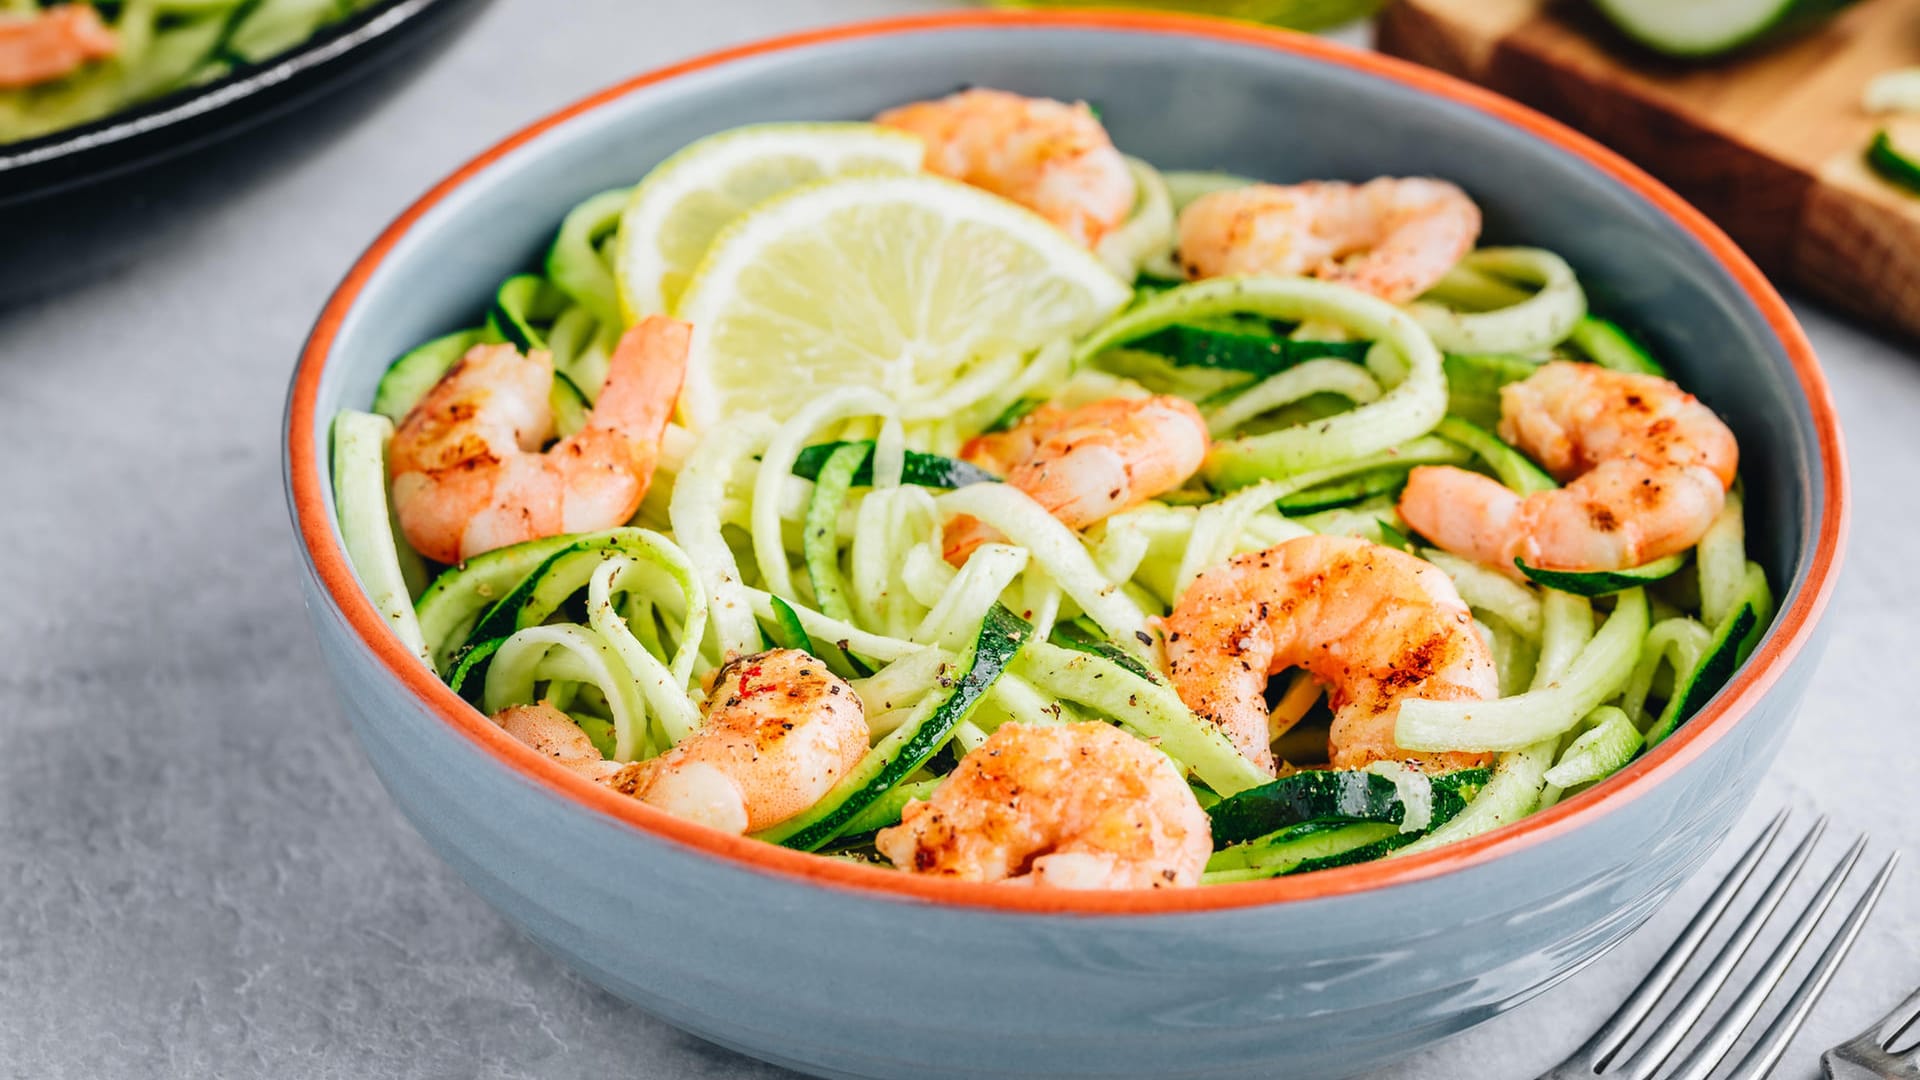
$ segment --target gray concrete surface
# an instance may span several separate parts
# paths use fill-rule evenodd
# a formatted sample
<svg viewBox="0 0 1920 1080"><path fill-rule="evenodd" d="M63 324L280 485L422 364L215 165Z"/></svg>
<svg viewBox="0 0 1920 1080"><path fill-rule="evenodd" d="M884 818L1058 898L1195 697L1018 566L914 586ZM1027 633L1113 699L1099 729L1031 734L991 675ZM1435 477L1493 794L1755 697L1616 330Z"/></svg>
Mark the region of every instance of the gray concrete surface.
<svg viewBox="0 0 1920 1080"><path fill-rule="evenodd" d="M619 76L704 49L801 26L935 6L904 0L718 0L696 5L636 5L627 0L500 0L432 69L349 127L192 209L147 251L62 294L0 312L0 1076L46 1080L101 1077L768 1077L778 1072L682 1035L585 984L513 933L429 853L387 801L333 704L299 605L278 472L277 436L286 372L323 296L363 244L415 193L502 133ZM1847 421L1858 502L1848 570L1832 613L1834 644L1800 723L1755 812L1786 805L1833 814L1836 835L1872 829L1880 851L1918 835L1913 651L1920 646L1920 584L1911 553L1920 518L1909 494L1920 468L1920 357L1803 306ZM1686 897L1634 940L1546 996L1395 1071L1393 1077L1530 1077L1581 1040L1685 920ZM1812 1077L1817 1053L1920 984L1920 880L1910 865L1779 1075Z"/></svg>

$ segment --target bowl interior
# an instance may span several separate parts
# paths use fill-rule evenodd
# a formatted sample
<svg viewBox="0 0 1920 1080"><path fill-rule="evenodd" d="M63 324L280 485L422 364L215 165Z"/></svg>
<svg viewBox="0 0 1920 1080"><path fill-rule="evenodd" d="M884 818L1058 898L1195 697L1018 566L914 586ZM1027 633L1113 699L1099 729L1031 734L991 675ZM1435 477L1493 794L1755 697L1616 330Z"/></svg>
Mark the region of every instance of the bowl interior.
<svg viewBox="0 0 1920 1080"><path fill-rule="evenodd" d="M1277 181L1431 174L1461 183L1486 211L1485 242L1548 246L1574 264L1596 308L1640 330L1681 381L1726 418L1741 439L1750 549L1766 568L1786 609L1803 600L1799 616L1777 620L1772 635L1797 634L1831 579L1816 552L1834 549L1839 528L1837 440L1823 386L1782 306L1742 261L1737 273L1701 239L1655 202L1650 180L1638 191L1564 146L1540 139L1491 111L1366 71L1397 68L1389 61L1356 62L1335 47L1249 31L1200 30L1203 24L1099 25L1060 19L1011 21L978 16L928 25L903 24L741 53L724 63L693 66L637 89L612 91L558 123L504 143L478 168L446 184L390 242L338 319L314 393L310 450L324 471L326 420L340 407L367 408L381 372L396 355L430 337L480 321L495 285L510 274L536 266L566 210L594 192L627 185L692 139L735 125L763 121L867 118L883 107L976 84L1095 103L1121 149L1168 169L1220 169Z"/></svg>

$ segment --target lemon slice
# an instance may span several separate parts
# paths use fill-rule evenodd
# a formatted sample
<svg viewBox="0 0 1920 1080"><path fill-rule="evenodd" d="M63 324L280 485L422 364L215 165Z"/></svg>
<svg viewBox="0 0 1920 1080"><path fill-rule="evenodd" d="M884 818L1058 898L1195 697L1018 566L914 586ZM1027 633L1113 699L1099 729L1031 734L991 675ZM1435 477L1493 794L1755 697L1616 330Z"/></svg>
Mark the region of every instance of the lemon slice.
<svg viewBox="0 0 1920 1080"><path fill-rule="evenodd" d="M1016 204L953 181L920 174L894 177L854 177L824 182L777 197L742 216L716 239L679 303L678 315L695 326L681 408L685 422L698 432L728 414L757 412L784 419L824 389L849 386L876 387L916 413L937 415L942 398L982 361L1023 357L1045 344L1086 332L1128 301L1132 290L1052 224Z"/></svg>
<svg viewBox="0 0 1920 1080"><path fill-rule="evenodd" d="M670 314L690 275L717 234L738 215L758 203L793 188L845 173L907 173L919 169L925 148L917 137L869 123L773 123L736 128L695 141L656 167L636 187L620 219L615 265L621 304L629 322L650 314Z"/></svg>

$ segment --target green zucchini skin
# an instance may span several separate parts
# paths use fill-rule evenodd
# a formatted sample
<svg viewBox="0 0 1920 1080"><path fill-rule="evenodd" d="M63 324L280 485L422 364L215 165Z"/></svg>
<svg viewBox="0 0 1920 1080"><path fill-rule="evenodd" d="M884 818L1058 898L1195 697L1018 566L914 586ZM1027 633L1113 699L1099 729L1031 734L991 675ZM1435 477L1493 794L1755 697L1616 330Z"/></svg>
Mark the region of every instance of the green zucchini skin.
<svg viewBox="0 0 1920 1080"><path fill-rule="evenodd" d="M481 554L443 571L415 603L415 611L442 676L452 673L453 660L479 620L503 595L522 582L555 553L571 545L577 538L565 535L525 542Z"/></svg>
<svg viewBox="0 0 1920 1080"><path fill-rule="evenodd" d="M936 777L931 779L910 783L903 783L869 804L866 808L849 820L834 846L839 847L851 842L851 838L869 838L879 830L898 824L905 806L911 801L929 799L946 777Z"/></svg>
<svg viewBox="0 0 1920 1080"><path fill-rule="evenodd" d="M1529 566L1517 557L1514 563L1530 580L1545 587L1590 598L1611 594L1646 585L1671 576L1686 565L1687 559L1685 553L1666 557L1637 567L1618 570L1585 572L1556 570Z"/></svg>
<svg viewBox="0 0 1920 1080"><path fill-rule="evenodd" d="M1000 478L968 462L939 455L907 450L902 477L903 482L925 487L953 489L979 483L1000 482ZM867 454L853 474L851 486L870 486L873 480L871 459L874 443L871 439L855 442L835 442L811 445L801 450L792 469L793 475L815 481L828 460L837 450L847 446L865 446Z"/></svg>
<svg viewBox="0 0 1920 1080"><path fill-rule="evenodd" d="M1406 533L1385 521L1381 521L1376 523L1381 537L1381 542L1384 546L1402 551L1408 554L1419 555L1418 547Z"/></svg>
<svg viewBox="0 0 1920 1080"><path fill-rule="evenodd" d="M1176 324L1129 343L1127 347L1164 356L1176 366L1210 368L1246 372L1261 376L1273 375L1312 358L1331 357L1357 362L1363 360L1372 342L1336 342L1297 340L1278 335L1264 319L1223 319Z"/></svg>
<svg viewBox="0 0 1920 1080"><path fill-rule="evenodd" d="M1483 427L1497 426L1501 415L1500 389L1507 384L1525 379L1538 371L1540 364L1525 358L1499 354L1449 354L1443 356L1443 369L1449 389L1448 412Z"/></svg>
<svg viewBox="0 0 1920 1080"><path fill-rule="evenodd" d="M1296 516L1349 506L1376 496L1396 493L1405 486L1408 468L1387 467L1300 491L1277 500L1276 507L1283 515Z"/></svg>
<svg viewBox="0 0 1920 1080"><path fill-rule="evenodd" d="M1666 377L1665 369L1642 343L1613 321L1588 314L1577 323L1569 338L1570 343L1595 364L1617 371Z"/></svg>
<svg viewBox="0 0 1920 1080"><path fill-rule="evenodd" d="M1697 665L1678 682L1674 692L1646 737L1645 746L1650 749L1669 735L1707 703L1731 678L1753 647L1760 626L1759 613L1752 598L1742 601L1717 629L1709 645Z"/></svg>
<svg viewBox="0 0 1920 1080"><path fill-rule="evenodd" d="M843 621L851 621L853 613L845 582L839 568L837 530L854 474L872 451L857 445L845 445L832 452L816 473L803 524L802 537L803 562L812 585L817 608L829 617Z"/></svg>
<svg viewBox="0 0 1920 1080"><path fill-rule="evenodd" d="M1458 416L1448 415L1433 429L1435 434L1466 447L1485 462L1503 484L1523 495L1558 488L1558 484L1548 473L1519 450L1489 431Z"/></svg>
<svg viewBox="0 0 1920 1080"><path fill-rule="evenodd" d="M1857 0L1691 0L1687 3L1648 4L1647 0L1594 0L1595 7L1622 33L1647 48L1678 59L1707 60L1805 32L1853 4ZM1685 24L1690 14L1709 6L1719 9L1724 22L1705 36Z"/></svg>
<svg viewBox="0 0 1920 1080"><path fill-rule="evenodd" d="M488 333L478 330L464 330L440 337L412 349L393 362L381 379L376 390L372 411L384 415L398 425L414 407L472 347L488 340Z"/></svg>
<svg viewBox="0 0 1920 1080"><path fill-rule="evenodd" d="M771 632L763 628L763 634L769 647L802 651L811 654L813 645L810 635L806 632L793 608L780 597L773 595L771 605L775 614L775 618Z"/></svg>
<svg viewBox="0 0 1920 1080"><path fill-rule="evenodd" d="M1010 430L1029 414L1045 403L1044 399L1032 397L1021 397L1008 406L985 428L983 433L998 433Z"/></svg>
<svg viewBox="0 0 1920 1080"><path fill-rule="evenodd" d="M912 725L897 730L872 749L820 802L799 817L758 834L759 838L799 850L817 851L845 832L868 807L913 774L947 742L955 726L969 715L1032 633L1032 626L997 603L983 622L970 654L965 658L946 698Z"/></svg>
<svg viewBox="0 0 1920 1080"><path fill-rule="evenodd" d="M1391 820L1319 819L1292 824L1266 836L1216 852L1203 881L1209 883L1277 877L1373 861L1410 844L1447 823L1462 810L1484 780L1488 770L1466 770L1451 776L1479 775L1480 779L1444 798L1439 781L1445 777L1435 777L1435 798L1431 824L1424 830L1401 832Z"/></svg>
<svg viewBox="0 0 1920 1080"><path fill-rule="evenodd" d="M1081 617L1056 624L1050 639L1055 645L1096 656L1118 665L1130 673L1151 683L1160 684L1162 680L1159 675L1132 655L1114 645L1100 634L1085 617Z"/></svg>
<svg viewBox="0 0 1920 1080"><path fill-rule="evenodd" d="M1920 194L1920 162L1897 147L1888 131L1883 129L1876 133L1865 154L1868 165L1884 179L1910 192Z"/></svg>
<svg viewBox="0 0 1920 1080"><path fill-rule="evenodd" d="M1297 772L1221 800L1209 810L1216 849L1257 840L1293 826L1322 821L1365 821L1398 824L1404 820L1406 808L1399 798L1399 789L1391 779L1373 772L1346 770L1317 770ZM1451 818L1486 781L1491 772L1484 767L1431 777L1435 817Z"/></svg>
<svg viewBox="0 0 1920 1080"><path fill-rule="evenodd" d="M546 558L504 596L481 615L464 644L452 654L446 679L455 692L472 699L480 693L486 664L510 635L518 630L541 623L586 583L607 552L619 550L637 530L617 529L576 538Z"/></svg>
<svg viewBox="0 0 1920 1080"><path fill-rule="evenodd" d="M561 438L567 438L584 428L588 423L591 405L577 384L565 374L555 371L549 394L549 405L553 417L555 433Z"/></svg>
<svg viewBox="0 0 1920 1080"><path fill-rule="evenodd" d="M1287 876L1373 861L1411 843L1425 833L1400 833L1332 854L1303 858L1275 876Z"/></svg>
<svg viewBox="0 0 1920 1080"><path fill-rule="evenodd" d="M510 278L500 286L487 317L487 327L492 333L525 353L545 347L545 335L534 327L534 323L549 323L565 309L569 301L566 294L538 275L522 274Z"/></svg>
<svg viewBox="0 0 1920 1080"><path fill-rule="evenodd" d="M761 631L763 639L769 648L793 649L807 653L827 666L833 674L843 679L852 679L870 676L873 672L836 645L815 640L805 629L794 609L779 596L771 596L770 601L776 617L771 628L763 623Z"/></svg>

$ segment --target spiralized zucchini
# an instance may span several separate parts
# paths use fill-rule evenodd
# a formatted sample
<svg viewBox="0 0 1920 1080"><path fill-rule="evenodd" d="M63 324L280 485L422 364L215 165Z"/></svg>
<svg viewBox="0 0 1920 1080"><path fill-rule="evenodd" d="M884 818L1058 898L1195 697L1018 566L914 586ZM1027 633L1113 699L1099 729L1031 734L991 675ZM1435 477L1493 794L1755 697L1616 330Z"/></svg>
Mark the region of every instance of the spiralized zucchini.
<svg viewBox="0 0 1920 1080"><path fill-rule="evenodd" d="M1212 280L1169 290L1120 315L1078 348L1084 360L1184 320L1242 314L1295 321L1312 319L1332 322L1379 345L1369 354L1368 365L1389 389L1375 401L1316 422L1231 440L1215 446L1207 467L1208 481L1225 488L1242 487L1275 475L1289 475L1380 451L1430 431L1445 416L1447 389L1439 352L1433 341L1404 311L1354 290L1306 279L1237 278ZM1386 368L1404 376L1387 378Z"/></svg>
<svg viewBox="0 0 1920 1080"><path fill-rule="evenodd" d="M1098 254L1126 275L1146 268L1135 303L1079 341L1053 341L1029 355L982 355L938 395L907 403L858 385L812 392L781 417L733 416L697 435L669 424L652 490L627 528L549 538L485 553L432 579L392 526L383 449L396 424L469 347L502 341L555 356L554 412L563 431L584 424L623 326L610 251L627 188L591 196L564 219L541 269L503 282L479 325L434 339L397 360L380 385L373 414L345 413L335 422L334 496L347 549L378 609L409 648L486 711L543 700L567 713L610 760L639 761L664 753L700 729L702 693L719 664L773 645L809 650L849 682L864 708L873 747L856 772L857 805L818 808L756 835L809 850L860 849L1004 724L1112 723L1160 748L1208 806L1274 782L1168 683L1159 624L1197 576L1235 556L1313 534L1357 536L1419 555L1451 578L1497 663L1500 699L1401 702L1395 738L1407 750L1488 753L1493 767L1434 778L1390 762L1375 768L1397 816L1314 821L1215 855L1205 881L1246 880L1423 850L1502 826L1614 773L1676 730L1757 643L1774 604L1764 572L1748 558L1739 489L1677 573L1593 598L1424 545L1395 510L1409 470L1433 464L1480 470L1521 494L1555 488L1554 478L1493 433L1501 384L1525 377L1557 348L1590 355L1610 323L1587 316L1584 291L1563 259L1535 248L1474 251L1421 299L1403 308L1319 280L1252 278L1173 284L1174 214L1193 197L1248 181L1218 174L1166 174L1129 160L1140 190L1132 217L1107 237ZM975 435L1014 426L1032 410L1152 393L1180 394L1197 404L1215 441L1199 477L1076 532L1028 492L953 459ZM1278 674L1268 727L1278 759L1313 768L1326 759L1326 690L1298 670ZM959 565L948 560L948 528L964 515L989 530ZM1659 363L1625 333L1634 355L1612 362L1654 372ZM958 673L980 662L980 678L956 689Z"/></svg>
<svg viewBox="0 0 1920 1080"><path fill-rule="evenodd" d="M1556 254L1537 248L1496 248L1473 251L1462 262L1467 269L1499 280L1518 281L1537 286L1537 291L1525 299L1487 311L1461 312L1429 302L1417 302L1410 307L1414 316L1442 350L1459 353L1538 353L1564 341L1587 312L1586 297L1571 267Z"/></svg>

